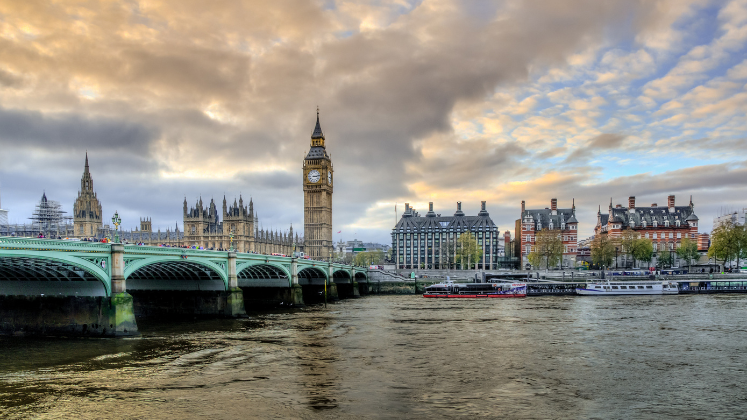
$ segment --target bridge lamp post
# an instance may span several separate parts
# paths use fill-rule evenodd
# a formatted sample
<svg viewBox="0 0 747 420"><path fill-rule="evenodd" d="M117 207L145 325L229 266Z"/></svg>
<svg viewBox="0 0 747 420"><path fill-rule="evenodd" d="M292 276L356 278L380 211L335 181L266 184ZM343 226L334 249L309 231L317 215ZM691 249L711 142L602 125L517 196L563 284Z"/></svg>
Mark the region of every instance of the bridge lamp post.
<svg viewBox="0 0 747 420"><path fill-rule="evenodd" d="M120 242L118 234L118 227L121 223L121 220L119 216L117 211L115 211L115 213L112 218L112 222L115 227L115 236L114 240L115 244Z"/></svg>
<svg viewBox="0 0 747 420"><path fill-rule="evenodd" d="M233 246L233 241L234 233L232 230L229 234L230 244L229 251L233 252L234 251Z"/></svg>

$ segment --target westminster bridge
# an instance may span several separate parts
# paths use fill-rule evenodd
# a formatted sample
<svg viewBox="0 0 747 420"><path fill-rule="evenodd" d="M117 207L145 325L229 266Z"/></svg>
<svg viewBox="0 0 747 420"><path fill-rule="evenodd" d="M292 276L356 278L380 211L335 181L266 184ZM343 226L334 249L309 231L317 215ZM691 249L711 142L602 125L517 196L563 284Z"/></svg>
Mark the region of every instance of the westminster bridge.
<svg viewBox="0 0 747 420"><path fill-rule="evenodd" d="M271 303L297 306L330 298L357 296L368 282L367 269L348 265L288 257L232 252L41 239L0 237L0 333L23 333L121 336L138 335L135 315L214 316L237 317L246 315L245 307Z"/></svg>

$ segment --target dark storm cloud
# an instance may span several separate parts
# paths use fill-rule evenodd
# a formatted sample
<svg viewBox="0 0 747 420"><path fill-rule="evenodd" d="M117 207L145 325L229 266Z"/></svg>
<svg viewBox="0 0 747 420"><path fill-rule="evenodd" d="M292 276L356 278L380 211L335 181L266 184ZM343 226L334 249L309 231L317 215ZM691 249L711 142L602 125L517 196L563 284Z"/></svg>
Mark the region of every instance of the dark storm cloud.
<svg viewBox="0 0 747 420"><path fill-rule="evenodd" d="M146 153L151 142L159 136L156 128L119 120L104 118L92 119L69 113L53 115L32 111L9 110L0 108L0 146L7 148L16 148L39 147L49 150L62 150L66 152L72 149L80 151L88 148L125 150L131 153Z"/></svg>

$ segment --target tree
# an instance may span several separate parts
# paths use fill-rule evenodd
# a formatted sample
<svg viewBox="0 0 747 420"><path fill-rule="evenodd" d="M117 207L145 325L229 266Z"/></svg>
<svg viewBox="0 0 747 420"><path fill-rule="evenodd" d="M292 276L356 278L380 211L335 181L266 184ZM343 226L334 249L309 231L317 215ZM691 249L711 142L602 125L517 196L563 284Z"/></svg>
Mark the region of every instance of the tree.
<svg viewBox="0 0 747 420"><path fill-rule="evenodd" d="M708 251L708 258L713 257L716 261L723 260L725 265L727 261L736 260L739 265L739 259L744 257L745 248L744 227L733 223L732 221L726 221L713 230L711 238L711 246Z"/></svg>
<svg viewBox="0 0 747 420"><path fill-rule="evenodd" d="M679 246L676 251L678 256L682 259L686 261L688 265L688 271L690 271L691 261L699 258L697 242L688 238L683 238L681 241Z"/></svg>
<svg viewBox="0 0 747 420"><path fill-rule="evenodd" d="M456 258L457 262L463 270L466 262L468 269L473 263L476 264L482 256L482 248L478 245L477 240L472 232L467 231L462 233L457 240L456 248L457 246Z"/></svg>
<svg viewBox="0 0 747 420"><path fill-rule="evenodd" d="M673 259L672 252L668 250L660 250L658 253L657 260L658 266L659 264L661 268L665 268L666 266L671 267L673 263Z"/></svg>
<svg viewBox="0 0 747 420"><path fill-rule="evenodd" d="M544 263L547 269L551 266L555 266L561 261L564 250L560 231L556 230L550 230L546 228L536 233L534 248L528 256L530 263L534 266L539 267Z"/></svg>
<svg viewBox="0 0 747 420"><path fill-rule="evenodd" d="M590 246L592 261L595 265L608 267L611 265L615 255L615 241L609 238L607 234L597 234L591 243Z"/></svg>
<svg viewBox="0 0 747 420"><path fill-rule="evenodd" d="M381 250L373 250L371 251L367 251L356 254L353 260L353 265L361 266L378 265L382 263L384 256L384 252Z"/></svg>
<svg viewBox="0 0 747 420"><path fill-rule="evenodd" d="M654 250L652 240L645 238L639 238L633 241L632 248L632 254L634 259L639 261L643 261L648 263L652 260Z"/></svg>
<svg viewBox="0 0 747 420"><path fill-rule="evenodd" d="M625 257L632 257L633 251L634 243L638 236L632 229L628 228L622 232L619 240L619 244L623 255L627 256ZM627 264L627 258L626 259L626 266Z"/></svg>

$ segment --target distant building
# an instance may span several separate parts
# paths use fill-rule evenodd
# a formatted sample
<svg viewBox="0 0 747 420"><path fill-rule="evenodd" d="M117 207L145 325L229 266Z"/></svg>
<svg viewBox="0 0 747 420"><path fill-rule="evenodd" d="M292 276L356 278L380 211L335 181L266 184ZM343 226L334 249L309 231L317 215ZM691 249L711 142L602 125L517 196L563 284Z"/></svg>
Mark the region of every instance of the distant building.
<svg viewBox="0 0 747 420"><path fill-rule="evenodd" d="M353 241L338 242L335 247L335 252L344 255L352 255L359 252L380 251L387 253L391 249L390 245L353 240Z"/></svg>
<svg viewBox="0 0 747 420"><path fill-rule="evenodd" d="M86 152L84 171L81 180L81 187L77 197L74 203L73 217L74 225L74 235L79 238L88 238L97 237L99 229L103 227L102 211L102 207L93 188L93 180L89 170L89 165L87 153Z"/></svg>
<svg viewBox="0 0 747 420"><path fill-rule="evenodd" d="M398 269L413 269L422 268L435 269L458 268L455 263L456 253L456 240L462 233L471 232L476 236L478 244L482 249L482 256L480 260L472 263L475 269L492 269L497 268L499 261L499 246L504 239L486 209L486 202L482 200L480 213L476 216L466 216L461 208L461 202L457 202L457 209L453 216L443 217L433 211L433 202L429 203L429 212L423 217L414 209L409 207L409 203L405 203L405 211L392 231L392 246L394 250L394 256Z"/></svg>
<svg viewBox="0 0 747 420"><path fill-rule="evenodd" d="M529 264L528 256L534 249L536 241L536 234L544 229L558 232L561 237L564 249L561 264L565 267L571 267L575 265L578 246L577 242L578 222L575 216L575 200L570 208L561 209L557 207L557 199L552 197L550 208L538 209L525 209L525 201L521 201L521 243L520 248L523 265Z"/></svg>
<svg viewBox="0 0 747 420"><path fill-rule="evenodd" d="M648 207L637 207L634 196L629 197L627 209L618 203L614 208L611 201L607 213L603 214L599 210L597 224L595 228L595 235L608 235L612 238L619 238L623 231L629 229L636 233L638 237L650 239L653 243L655 252L674 251L678 248L682 239L687 238L699 241L698 224L699 219L694 212L694 205L691 198L689 204L685 206L675 206L675 195L668 195L666 207L659 207L655 202ZM699 249L703 244L699 242Z"/></svg>
<svg viewBox="0 0 747 420"><path fill-rule="evenodd" d="M713 227L715 229L722 224L730 221L734 224L744 226L745 224L745 218L747 214L747 208L742 208L742 209L726 214L714 218Z"/></svg>

